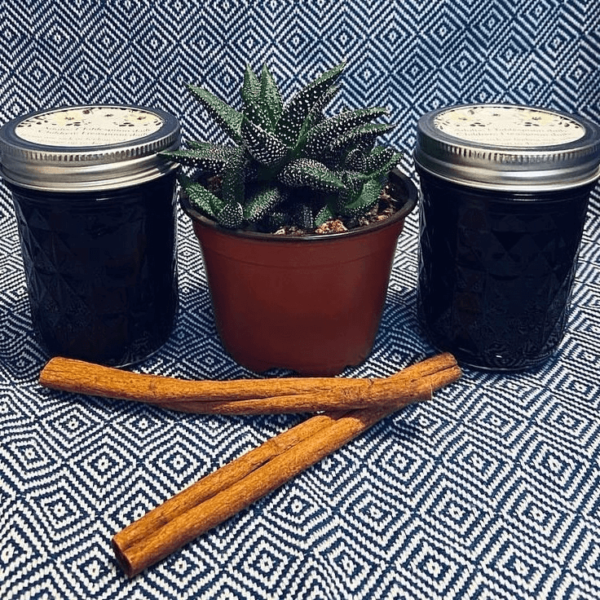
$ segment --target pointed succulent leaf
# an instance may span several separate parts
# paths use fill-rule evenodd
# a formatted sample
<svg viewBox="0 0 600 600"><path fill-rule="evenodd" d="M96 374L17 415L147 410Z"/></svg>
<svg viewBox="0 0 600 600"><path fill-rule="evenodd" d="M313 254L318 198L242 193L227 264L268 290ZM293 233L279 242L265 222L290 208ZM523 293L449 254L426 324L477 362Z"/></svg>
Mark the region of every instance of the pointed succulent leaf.
<svg viewBox="0 0 600 600"><path fill-rule="evenodd" d="M258 78L252 70L249 64L247 64L245 70L243 84L241 91L241 95L245 106L253 104L258 101L260 94L260 82Z"/></svg>
<svg viewBox="0 0 600 600"><path fill-rule="evenodd" d="M313 229L315 226L315 221L311 206L305 203L300 203L295 206L293 216L293 221L300 227L304 229Z"/></svg>
<svg viewBox="0 0 600 600"><path fill-rule="evenodd" d="M370 152L365 155L365 172L369 173L377 170L392 157L395 152L394 148L377 145Z"/></svg>
<svg viewBox="0 0 600 600"><path fill-rule="evenodd" d="M332 192L344 189L344 185L337 175L320 162L304 158L289 162L278 175L278 180L290 187L309 187L315 190L328 192Z"/></svg>
<svg viewBox="0 0 600 600"><path fill-rule="evenodd" d="M187 86L195 98L199 100L209 113L224 130L228 135L238 143L241 143L240 129L243 115L231 107L207 90L191 85Z"/></svg>
<svg viewBox="0 0 600 600"><path fill-rule="evenodd" d="M344 62L324 73L292 97L288 103L284 106L282 114L277 126L277 135L285 144L291 147L295 146L304 121L314 106L328 89L337 80L347 64Z"/></svg>
<svg viewBox="0 0 600 600"><path fill-rule="evenodd" d="M247 65L244 77L244 83L242 89L242 97L244 101L244 117L252 122L256 125L268 131L272 130L270 117L261 99L261 83L257 76L251 70Z"/></svg>
<svg viewBox="0 0 600 600"><path fill-rule="evenodd" d="M284 200L285 196L277 186L262 186L258 191L251 196L244 207L244 219L250 222L256 222L261 220L279 204Z"/></svg>
<svg viewBox="0 0 600 600"><path fill-rule="evenodd" d="M297 139L293 152L294 157L298 157L305 146L308 133L313 127L325 119L323 112L325 108L340 89L339 86L333 86L328 89L315 104L305 119Z"/></svg>
<svg viewBox="0 0 600 600"><path fill-rule="evenodd" d="M263 65L260 82L260 103L269 121L269 131L274 132L281 116L283 109L283 104L280 92L273 78L266 65Z"/></svg>
<svg viewBox="0 0 600 600"><path fill-rule="evenodd" d="M305 155L316 159L327 150L332 140L336 139L355 130L360 126L369 123L374 119L380 117L388 112L385 108L374 107L374 108L361 109L342 112L330 118L323 121L314 127L308 132L306 145L304 151Z"/></svg>
<svg viewBox="0 0 600 600"><path fill-rule="evenodd" d="M240 227L243 221L243 209L241 204L237 202L233 202L225 205L217 215L217 220L223 227L234 229Z"/></svg>
<svg viewBox="0 0 600 600"><path fill-rule="evenodd" d="M222 182L221 183L221 194L224 201L229 204L243 202L245 194L245 173L248 160L245 155L243 148L236 147L225 164L221 173Z"/></svg>
<svg viewBox="0 0 600 600"><path fill-rule="evenodd" d="M346 170L341 172L341 178L351 197L359 193L365 183L372 177L359 171Z"/></svg>
<svg viewBox="0 0 600 600"><path fill-rule="evenodd" d="M248 66L244 77L244 85L242 89L242 96L244 100L244 113L246 117L256 125L269 132L273 133L282 111L283 105L280 93L273 78L266 65L263 64L260 81Z"/></svg>
<svg viewBox="0 0 600 600"><path fill-rule="evenodd" d="M344 204L341 208L341 212L346 216L357 216L362 214L369 210L378 200L381 192L381 185L379 181L375 180L370 180L363 185L359 194L350 201Z"/></svg>
<svg viewBox="0 0 600 600"><path fill-rule="evenodd" d="M270 167L278 164L288 155L288 148L273 134L260 127L245 117L243 121L241 132L248 152L256 161L265 166Z"/></svg>
<svg viewBox="0 0 600 600"><path fill-rule="evenodd" d="M198 150L203 150L206 148L211 147L217 145L212 143L194 140L186 140L185 143L185 147L186 145L189 149ZM229 147L227 146L222 146L225 147Z"/></svg>
<svg viewBox="0 0 600 600"><path fill-rule="evenodd" d="M367 159L364 152L359 148L353 148L346 156L344 162L344 166L349 169L353 170L362 171L366 171Z"/></svg>
<svg viewBox="0 0 600 600"><path fill-rule="evenodd" d="M338 150L349 146L353 146L357 144L370 144L379 136L384 134L394 129L395 125L391 124L373 124L369 123L355 128L350 131L343 134L338 137L331 143L330 148L333 150Z"/></svg>
<svg viewBox="0 0 600 600"><path fill-rule="evenodd" d="M334 144L335 140L332 141L332 146L320 156L319 161L327 165L331 170L338 171L349 168L353 170L362 170L357 164L351 165L347 164L347 157L352 151L357 150L362 152L366 156L371 152L376 142L376 134L364 137L359 137L358 141L352 142L348 142L338 147Z"/></svg>
<svg viewBox="0 0 600 600"><path fill-rule="evenodd" d="M182 175L178 178L180 183L191 204L201 212L212 218L216 218L225 205L223 201L203 186Z"/></svg>
<svg viewBox="0 0 600 600"><path fill-rule="evenodd" d="M255 104L247 106L244 111L244 116L246 120L251 122L265 131L272 133L270 119L263 106L262 106L258 100ZM244 135L243 130L243 124L242 127L242 136Z"/></svg>
<svg viewBox="0 0 600 600"><path fill-rule="evenodd" d="M341 88L337 85L331 85L323 94L320 98L314 105L310 112L311 115L313 115L313 124L315 124L321 120L325 119L324 113L325 109L337 94Z"/></svg>
<svg viewBox="0 0 600 600"><path fill-rule="evenodd" d="M403 152L398 152L391 148L385 148L379 152L375 152L381 147L377 146L367 158L365 170L373 178L379 177L386 174L400 162L403 156Z"/></svg>
<svg viewBox="0 0 600 600"><path fill-rule="evenodd" d="M318 213L315 218L315 226L319 227L327 221L334 218L336 214L335 208L332 203L326 203L321 209Z"/></svg>
<svg viewBox="0 0 600 600"><path fill-rule="evenodd" d="M208 143L196 142L191 150L177 150L169 152L162 152L160 156L164 156L185 166L192 166L213 174L219 173L234 150L232 147Z"/></svg>

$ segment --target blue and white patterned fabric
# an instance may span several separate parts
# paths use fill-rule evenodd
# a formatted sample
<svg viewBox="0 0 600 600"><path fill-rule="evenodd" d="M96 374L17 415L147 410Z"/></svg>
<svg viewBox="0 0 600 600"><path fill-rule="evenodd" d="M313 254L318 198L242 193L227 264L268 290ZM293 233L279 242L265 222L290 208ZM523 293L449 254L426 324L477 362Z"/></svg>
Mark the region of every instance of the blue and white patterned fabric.
<svg viewBox="0 0 600 600"><path fill-rule="evenodd" d="M5 185L1 187L0 215L0 599L258 598L323 599L599 599L600 590L600 205L595 194L586 224L568 333L557 355L537 370L507 376L466 369L461 382L438 393L433 401L394 415L278 490L129 582L118 568L109 541L115 532L191 483L301 419L295 416L231 417L185 415L131 403L43 390L36 381L46 358L33 339L13 207ZM439 106L472 101L506 101L548 106L600 121L600 3L595 0L357 0L10 0L0 3L0 122L37 108L92 102L140 104L163 108L182 118L183 138L217 138L219 131L182 88L188 82L208 86L228 101L236 101L245 63L257 69L266 61L287 93L346 57L350 62L336 106L387 105L399 126L388 139L408 152L402 167L410 173L417 117ZM225 355L216 332L199 251L187 219L179 215L180 309L172 337L159 353L136 367L136 371L188 378L228 379L253 376ZM346 372L347 376L384 376L434 352L415 322L418 215L412 214L401 237L382 323L373 353L364 365Z"/></svg>

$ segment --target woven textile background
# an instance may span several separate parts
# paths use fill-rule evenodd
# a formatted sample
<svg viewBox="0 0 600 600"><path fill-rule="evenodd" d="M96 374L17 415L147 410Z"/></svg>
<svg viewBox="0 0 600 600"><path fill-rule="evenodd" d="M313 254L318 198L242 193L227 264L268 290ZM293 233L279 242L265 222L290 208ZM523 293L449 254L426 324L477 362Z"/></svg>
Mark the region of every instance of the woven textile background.
<svg viewBox="0 0 600 600"><path fill-rule="evenodd" d="M9 193L0 186L0 598L121 599L146 598L437 599L597 599L600 593L600 206L594 195L584 235L568 333L558 354L541 369L513 375L488 374L467 369L460 383L437 394L434 400L391 417L277 491L129 582L117 566L108 542L116 531L192 482L296 422L300 417L202 417L158 410L144 406L48 391L36 383L46 358L33 339L15 219ZM600 123L600 3L596 0L354 0L226 0L205 2L177 0L0 0L0 123L32 109L91 102L141 104L164 108L181 118L184 139L218 138L219 132L182 89L186 82L207 86L228 101L237 101L243 67L267 62L286 93L345 58L350 62L335 106L387 105L398 126L388 140L407 151L402 168L411 174L416 119L435 107L469 101L506 101L542 105L579 114ZM222 379L253 376L226 356L217 336L198 247L187 219L179 215L180 307L176 326L166 347L135 370L178 377ZM434 352L420 332L415 317L418 214L414 212L401 236L380 331L371 358L346 376L385 376Z"/></svg>

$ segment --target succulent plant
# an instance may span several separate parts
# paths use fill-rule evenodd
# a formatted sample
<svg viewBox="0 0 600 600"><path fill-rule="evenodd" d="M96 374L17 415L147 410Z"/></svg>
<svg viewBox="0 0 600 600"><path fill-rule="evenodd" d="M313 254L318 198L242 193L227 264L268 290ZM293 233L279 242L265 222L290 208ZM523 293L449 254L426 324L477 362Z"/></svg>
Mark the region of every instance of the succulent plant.
<svg viewBox="0 0 600 600"><path fill-rule="evenodd" d="M188 149L161 153L165 157L196 169L196 177L180 176L180 182L191 204L202 213L228 228L247 228L273 232L283 225L292 224L311 230L330 219L362 215L376 204L386 175L399 161L402 155L391 148L376 145L377 137L392 130L395 125L372 123L372 121L387 114L387 109L378 107L343 111L328 118L323 111L339 90L336 82L346 66L342 63L318 77L284 104L276 84L267 67L263 65L260 77L246 66L241 93L243 108L240 113L207 90L189 84L188 89L237 145L189 142Z"/></svg>

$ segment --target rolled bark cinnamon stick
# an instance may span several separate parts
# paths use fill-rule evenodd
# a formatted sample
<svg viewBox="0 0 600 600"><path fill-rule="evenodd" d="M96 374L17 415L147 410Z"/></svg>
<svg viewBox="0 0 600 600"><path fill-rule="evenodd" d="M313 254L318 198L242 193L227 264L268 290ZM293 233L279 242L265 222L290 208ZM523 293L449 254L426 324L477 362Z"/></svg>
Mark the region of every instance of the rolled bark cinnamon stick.
<svg viewBox="0 0 600 600"><path fill-rule="evenodd" d="M135 523L116 535L112 542L118 560L127 575L132 577L196 537L212 528L272 491L343 445L398 408L394 404L355 411L335 419L289 448L233 482L229 479L222 489L204 500L181 503L178 508L162 513L162 518L147 520L148 527L141 529L131 537L124 532L135 531ZM419 363L405 370L405 385L413 385L416 380L427 378L427 383L422 393L430 398L432 392L459 379L461 372L452 355L445 354ZM179 495L186 496L187 489ZM141 519L147 519L152 512Z"/></svg>
<svg viewBox="0 0 600 600"><path fill-rule="evenodd" d="M318 393L328 391L335 387L367 389L371 380L327 377L315 378L282 378L217 381L190 381L161 376L131 372L68 358L54 357L47 363L40 374L39 380L42 385L49 388L76 393L159 404L168 399L172 401L210 401L254 399L308 393Z"/></svg>
<svg viewBox="0 0 600 600"><path fill-rule="evenodd" d="M344 413L333 413L315 416L282 433L195 483L127 527L117 534L114 539L117 546L123 550L133 545L151 531L162 527L165 523L226 488L277 455L310 436L320 429L334 422ZM429 379L447 368L454 367L456 363L451 355L444 354L429 359L403 370L397 377L407 383L411 382L420 387L423 395L428 397L438 384L437 380Z"/></svg>
<svg viewBox="0 0 600 600"><path fill-rule="evenodd" d="M205 414L250 415L354 410L395 401L414 401L422 397L422 390L404 385L411 378L411 371L406 369L390 377L379 379L325 378L298 378L255 380L213 381L189 381L159 376L133 373L76 360L57 357L51 360L40 373L40 383L50 388L148 403L167 409L190 413ZM424 390L429 383L423 379L420 383Z"/></svg>
<svg viewBox="0 0 600 600"><path fill-rule="evenodd" d="M432 385L428 375L414 382L414 385L407 387L406 380L389 378L373 381L358 394L357 388L336 388L320 393L297 394L267 398L226 401L165 401L155 404L161 408L197 414L250 415L317 412L326 411L344 411L367 408L376 406L401 403L405 405L423 398Z"/></svg>
<svg viewBox="0 0 600 600"><path fill-rule="evenodd" d="M273 458L336 421L344 413L333 413L314 416L285 431L201 479L148 513L115 535L113 539L113 547L122 553L146 536L162 527L173 519L232 485Z"/></svg>

